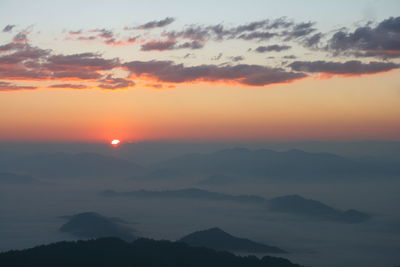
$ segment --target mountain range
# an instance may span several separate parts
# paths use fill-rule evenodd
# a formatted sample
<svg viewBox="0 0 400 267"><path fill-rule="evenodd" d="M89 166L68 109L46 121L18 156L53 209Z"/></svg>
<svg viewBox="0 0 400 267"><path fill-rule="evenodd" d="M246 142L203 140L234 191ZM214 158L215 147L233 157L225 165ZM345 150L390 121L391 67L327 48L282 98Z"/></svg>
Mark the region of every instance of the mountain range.
<svg viewBox="0 0 400 267"><path fill-rule="evenodd" d="M355 178L360 178L386 176L395 176L400 174L400 166L392 162L388 162L358 159L353 159L327 153L310 153L299 150L291 150L280 152L265 149L253 150L242 148L233 148L206 154L189 154L181 156L152 165L152 169L173 171L188 175L192 174L215 175L251 176L265 178L321 179L338 177ZM208 178L207 182L212 183L212 179ZM218 176L217 179L222 180Z"/></svg>
<svg viewBox="0 0 400 267"><path fill-rule="evenodd" d="M285 213L306 218L347 223L360 223L370 219L370 215L366 213L351 209L344 211L329 206L319 201L308 199L298 195L290 195L277 197L269 199L254 195L233 195L193 188L159 191L140 190L134 191L117 192L112 190L107 190L100 192L100 195L107 197L121 197L144 198L179 199L205 200L214 201L231 201L246 204L251 204L260 205L267 211L272 212Z"/></svg>

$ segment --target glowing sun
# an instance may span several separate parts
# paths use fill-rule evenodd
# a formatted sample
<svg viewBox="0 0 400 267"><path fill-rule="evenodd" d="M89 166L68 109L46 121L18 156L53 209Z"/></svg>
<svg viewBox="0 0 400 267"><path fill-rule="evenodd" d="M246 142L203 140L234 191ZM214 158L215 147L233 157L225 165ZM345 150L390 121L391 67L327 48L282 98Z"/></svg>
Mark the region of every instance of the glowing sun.
<svg viewBox="0 0 400 267"><path fill-rule="evenodd" d="M114 139L111 141L111 145L114 146L114 147L119 145L120 144L120 140L116 139Z"/></svg>

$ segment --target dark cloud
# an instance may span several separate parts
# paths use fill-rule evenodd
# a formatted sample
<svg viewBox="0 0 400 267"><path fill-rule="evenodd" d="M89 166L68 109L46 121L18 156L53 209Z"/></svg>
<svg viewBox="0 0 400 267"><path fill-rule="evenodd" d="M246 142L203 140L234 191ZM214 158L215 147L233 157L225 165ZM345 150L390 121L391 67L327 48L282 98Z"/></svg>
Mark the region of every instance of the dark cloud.
<svg viewBox="0 0 400 267"><path fill-rule="evenodd" d="M166 17L165 19L157 21L151 21L141 25L137 27L132 28L134 29L138 29L145 30L156 28L164 27L174 22L175 20L175 18L170 17ZM131 28L126 28L129 29L133 29Z"/></svg>
<svg viewBox="0 0 400 267"><path fill-rule="evenodd" d="M244 57L242 56L233 56L229 58L231 59L230 60L234 62L237 62L245 60L244 59Z"/></svg>
<svg viewBox="0 0 400 267"><path fill-rule="evenodd" d="M23 31L18 33L14 36L13 41L13 43L27 43L28 41L28 37L27 37L29 33L28 31Z"/></svg>
<svg viewBox="0 0 400 267"><path fill-rule="evenodd" d="M270 30L285 29L290 27L294 25L294 23L286 18L282 17L274 20L268 20L268 19L252 22L245 24L240 25L231 29L227 31L230 35L234 36L240 34L244 32L253 32L257 30Z"/></svg>
<svg viewBox="0 0 400 267"><path fill-rule="evenodd" d="M119 65L119 59L105 59L101 57L101 55L94 53L79 53L81 54L65 55L58 55L50 56L47 61L43 66L47 71L51 72L53 78L66 78L89 79L99 79L102 75L100 71L111 70Z"/></svg>
<svg viewBox="0 0 400 267"><path fill-rule="evenodd" d="M282 36L284 36L284 40L286 41L294 39L303 38L307 36L313 32L317 30L316 29L312 27L316 24L314 22L310 22L304 23L305 22L302 23L294 24L293 28L287 31L282 32Z"/></svg>
<svg viewBox="0 0 400 267"><path fill-rule="evenodd" d="M179 38L195 40L203 43L210 40L221 41L225 39L255 40L262 41L268 40L275 37L280 38L285 38L288 40L303 37L315 30L311 27L315 24L310 22L306 23L299 23L297 24L285 18L281 18L274 20L264 20L256 21L234 27L226 27L221 24L205 26L201 25L191 25L180 31L172 31L162 33L170 39L175 39Z"/></svg>
<svg viewBox="0 0 400 267"><path fill-rule="evenodd" d="M323 34L321 33L317 33L305 38L302 42L302 43L305 47L312 48L317 48L319 43L320 43L323 36Z"/></svg>
<svg viewBox="0 0 400 267"><path fill-rule="evenodd" d="M9 51L22 49L27 46L26 45L21 43L16 43L12 42L4 45L0 45L0 53L3 52L7 52Z"/></svg>
<svg viewBox="0 0 400 267"><path fill-rule="evenodd" d="M11 24L7 25L3 28L2 32L11 32L12 30L16 25L9 25Z"/></svg>
<svg viewBox="0 0 400 267"><path fill-rule="evenodd" d="M287 56L283 56L282 58L287 59L294 59L298 58L294 55L285 55Z"/></svg>
<svg viewBox="0 0 400 267"><path fill-rule="evenodd" d="M63 84L57 84L49 86L47 87L50 88L60 88L77 89L84 89L88 88L88 86L80 84L74 84L67 83Z"/></svg>
<svg viewBox="0 0 400 267"><path fill-rule="evenodd" d="M194 50L203 48L204 44L198 41L193 41L189 42L186 42L181 44L177 46L177 49L190 49Z"/></svg>
<svg viewBox="0 0 400 267"><path fill-rule="evenodd" d="M372 74L391 70L399 68L399 64L384 62L375 62L363 63L359 61L336 62L318 61L295 61L288 66L295 71L307 72L316 73L322 73L344 75L353 75Z"/></svg>
<svg viewBox="0 0 400 267"><path fill-rule="evenodd" d="M183 56L184 59L191 58L195 58L195 55L192 53L188 53Z"/></svg>
<svg viewBox="0 0 400 267"><path fill-rule="evenodd" d="M214 33L215 31L215 26L206 27L200 26L190 26L181 31L174 31L164 32L163 35L170 39L175 39L179 38L188 39L194 41L198 41L203 42L207 40L211 39L213 31Z"/></svg>
<svg viewBox="0 0 400 267"><path fill-rule="evenodd" d="M51 50L45 50L37 47L33 47L27 43L27 32L24 31L16 34L10 43L0 46L0 79L40 79L48 76L48 74L42 70L40 66L42 61L50 54Z"/></svg>
<svg viewBox="0 0 400 267"><path fill-rule="evenodd" d="M259 41L263 41L268 40L274 37L278 36L278 34L276 33L266 31L262 32L258 31L257 32L253 32L239 35L237 38L239 39L248 40L253 40L255 39Z"/></svg>
<svg viewBox="0 0 400 267"><path fill-rule="evenodd" d="M291 46L283 45L271 45L267 46L261 46L257 47L254 51L258 52L259 53L269 52L273 51L278 52L286 50L288 50L292 47Z"/></svg>
<svg viewBox="0 0 400 267"><path fill-rule="evenodd" d="M136 84L132 81L127 79L121 78L115 78L111 76L113 75L107 75L106 77L98 81L101 83L97 86L104 89L114 90L117 89L126 89L126 88L134 86Z"/></svg>
<svg viewBox="0 0 400 267"><path fill-rule="evenodd" d="M223 54L224 53L219 53L219 54L211 58L211 60L216 61L220 60Z"/></svg>
<svg viewBox="0 0 400 267"><path fill-rule="evenodd" d="M21 86L17 85L7 82L0 81L0 92L3 91L8 91L25 90L30 90L35 89L38 87L32 86Z"/></svg>
<svg viewBox="0 0 400 267"><path fill-rule="evenodd" d="M141 50L144 51L150 51L154 50L161 51L168 50L172 50L175 48L176 42L171 40L168 40L164 41L152 41L145 43L141 46Z"/></svg>
<svg viewBox="0 0 400 267"><path fill-rule="evenodd" d="M187 67L182 64L176 64L171 61L132 61L122 65L131 72L133 76L146 76L162 82L179 83L197 81L205 81L216 82L221 81L230 82L234 82L246 85L261 86L278 83L289 82L306 76L304 73L288 72L279 68L273 68L257 65L251 65L243 64L231 66L203 65Z"/></svg>
<svg viewBox="0 0 400 267"><path fill-rule="evenodd" d="M204 45L197 41L186 42L181 44L176 44L178 43L174 40L167 40L163 41L152 41L142 44L141 49L143 51L151 51L155 50L160 51L170 50L183 49L191 49L193 50L202 48L203 46Z"/></svg>
<svg viewBox="0 0 400 267"><path fill-rule="evenodd" d="M33 60L37 60L50 54L50 50L46 50L35 47L31 47L30 45L24 45L20 46L19 44L14 44L13 46L12 42L9 46L12 48L7 51L12 51L14 52L1 56L0 57L0 64L15 64L25 62L25 63L29 62L32 64ZM1 48L0 46L0 50L1 52Z"/></svg>
<svg viewBox="0 0 400 267"><path fill-rule="evenodd" d="M203 48L208 41L220 41L237 39L250 41L255 40L261 42L275 38L282 41L289 41L294 40L298 42L303 42L304 45L309 47L314 46L319 42L320 35L316 34L310 37L309 35L315 31L313 22L304 22L296 23L284 17L273 20L268 19L255 21L232 27L227 27L222 24L208 25L200 25L194 24L185 26L182 30L163 31L160 37L165 39L165 41L152 41L146 40L146 36L142 36L145 42L142 46L142 51L150 51L155 50L162 51L178 49L198 49ZM84 31L80 30L67 32L69 36L67 39L85 41L100 40L107 45L124 45L137 42L137 38L126 40L120 40L116 38L114 32L106 29L96 29L94 30ZM136 27L125 27L124 29L130 30L149 29L166 26L174 21L170 16L162 20L149 22Z"/></svg>
<svg viewBox="0 0 400 267"><path fill-rule="evenodd" d="M354 32L346 32L345 30L341 30L335 33L328 42L328 49L338 53L348 53L360 57L370 57L393 58L400 57L400 17L395 18L391 17L381 22L374 27L372 27L368 24L365 26L355 29Z"/></svg>
<svg viewBox="0 0 400 267"><path fill-rule="evenodd" d="M120 65L118 59L104 59L100 54L92 53L85 53L69 55L53 55L50 49L45 50L37 47L33 47L25 41L23 42L20 40L27 40L26 35L18 33L11 43L0 46L0 79L57 79L61 78L78 79L98 79L102 77L102 71L110 70Z"/></svg>
<svg viewBox="0 0 400 267"><path fill-rule="evenodd" d="M114 32L110 30L104 29L93 29L91 30L85 31L81 30L73 31L69 31L67 34L66 40L90 41L99 41L107 45L115 46L122 45L127 45L132 44L137 42L139 36L131 37L123 39L117 39Z"/></svg>
<svg viewBox="0 0 400 267"><path fill-rule="evenodd" d="M90 30L90 32L98 33L98 36L105 39L110 39L114 37L114 33L110 30L102 29L93 29L95 30Z"/></svg>
<svg viewBox="0 0 400 267"><path fill-rule="evenodd" d="M74 68L80 69L103 70L109 70L115 68L119 63L119 59L106 59L102 58L100 54L96 53L79 53L81 54L63 55L55 55L48 58L48 64L46 65L49 69L56 70L64 70Z"/></svg>

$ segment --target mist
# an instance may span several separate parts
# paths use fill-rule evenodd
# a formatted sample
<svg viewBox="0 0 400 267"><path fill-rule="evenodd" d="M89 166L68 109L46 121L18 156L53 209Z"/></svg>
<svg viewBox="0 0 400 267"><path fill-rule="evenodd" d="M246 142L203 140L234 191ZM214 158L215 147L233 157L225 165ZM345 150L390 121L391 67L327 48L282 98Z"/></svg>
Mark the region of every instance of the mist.
<svg viewBox="0 0 400 267"><path fill-rule="evenodd" d="M0 181L0 250L21 249L62 240L75 240L76 236L60 232L59 228L66 222L64 216L87 212L96 212L105 216L121 218L132 223L139 236L160 239L176 240L194 231L217 227L235 235L282 248L290 252L284 257L306 266L334 267L339 266L394 266L400 262L398 254L400 237L399 186L398 176L393 175L366 177L355 174L314 178L310 179L302 174L278 177L253 176L243 173L235 176L228 172L224 173L222 182L214 183L201 182L213 176L213 171L198 172L193 169L182 169L165 172L154 172L161 166L178 158L186 158L188 154L212 155L221 150L238 146L230 144L190 144L180 144L175 151L165 152L165 148L174 144L154 144L128 145L115 150L103 144L92 145L64 144L30 144L24 150L24 144L8 145L2 150L2 163L7 159L8 164L0 164L2 172L28 175L22 164L9 164L11 157L19 160L24 156L63 154L72 157L78 153L88 152L128 161L141 166L144 172L130 169L103 176L96 172L82 172L88 175L53 176L51 166L34 169L33 181L12 183L7 180ZM129 192L139 190L159 191L188 189L195 188L234 196L249 195L270 199L282 196L297 195L320 202L339 210L353 209L370 215L371 219L360 223L344 223L286 213L272 212L262 204L223 200L157 196L143 197L122 196L106 197L100 193L106 190L112 190L116 192ZM339 153L352 159L367 158L369 163L373 157L381 164L383 156L375 147L366 153L365 146L357 144L359 151L343 151ZM133 161L133 154L149 149L140 164ZM252 145L248 153L265 148L265 144ZM285 151L287 147L299 149L300 145L284 144L279 151ZM322 145L317 149L313 143L307 151L326 149L330 145ZM69 173L80 174L81 169Z"/></svg>

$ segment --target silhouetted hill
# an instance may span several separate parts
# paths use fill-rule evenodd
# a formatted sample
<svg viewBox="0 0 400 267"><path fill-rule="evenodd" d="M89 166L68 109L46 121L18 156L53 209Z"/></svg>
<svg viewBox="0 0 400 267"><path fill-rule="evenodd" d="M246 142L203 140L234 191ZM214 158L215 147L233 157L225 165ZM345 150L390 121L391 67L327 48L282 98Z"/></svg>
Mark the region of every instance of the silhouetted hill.
<svg viewBox="0 0 400 267"><path fill-rule="evenodd" d="M80 238L88 238L111 237L117 237L129 241L136 239L136 237L132 233L136 231L125 224L121 219L117 218L109 218L93 212L86 212L75 215L69 216L64 216L64 218L68 219L68 222L61 226L60 231L68 233Z"/></svg>
<svg viewBox="0 0 400 267"><path fill-rule="evenodd" d="M218 200L233 201L247 203L260 203L265 201L265 199L261 197L252 195L231 195L222 193L212 192L200 189L192 188L185 189L176 190L154 191L142 190L122 192L117 192L112 190L108 190L100 192L101 195L108 197L115 197L124 196L128 197L149 198L178 198L193 199L214 200Z"/></svg>
<svg viewBox="0 0 400 267"><path fill-rule="evenodd" d="M315 178L322 179L328 177L338 177L342 176L355 178L379 176L383 175L392 176L400 174L400 166L391 162L376 161L376 162L357 160L326 153L310 153L299 150L291 150L283 152L278 152L264 149L256 150L251 150L243 148L235 148L233 149L228 149L208 154L189 154L174 158L154 165L152 168L173 170L188 174L202 174L211 175L216 173L249 176L276 178ZM208 183L212 182L209 178Z"/></svg>
<svg viewBox="0 0 400 267"><path fill-rule="evenodd" d="M201 267L292 267L300 267L300 265L292 263L286 259L274 257L266 256L260 259L254 256L239 257L227 252L219 252L211 249L195 247L191 247L181 242L157 241L146 239L139 239L131 243L128 243L116 238L104 238L95 240L70 242L61 242L37 247L20 251L13 251L0 253L0 265L10 267L55 267L111 267L176 267L180 266Z"/></svg>
<svg viewBox="0 0 400 267"><path fill-rule="evenodd" d="M21 175L13 173L4 172L0 172L0 183L14 184L18 184L31 183L38 181L32 177L33 176L25 175Z"/></svg>
<svg viewBox="0 0 400 267"><path fill-rule="evenodd" d="M0 162L0 169L8 171L19 171L28 173L40 177L84 177L127 176L137 173L141 173L145 170L138 165L132 162L126 160L94 153L69 154L65 153L54 153L50 154L34 154L9 158Z"/></svg>
<svg viewBox="0 0 400 267"><path fill-rule="evenodd" d="M271 211L287 213L300 215L305 216L312 217L324 220L339 221L349 223L359 223L368 220L370 217L370 215L355 210L351 210L343 211L333 208L318 201L304 198L300 196L296 195L289 195L287 196L277 197L269 200L268 203Z"/></svg>
<svg viewBox="0 0 400 267"><path fill-rule="evenodd" d="M123 197L146 198L182 199L210 200L213 201L231 201L235 202L260 205L272 212L286 213L306 217L313 219L325 220L349 223L359 223L367 220L371 217L368 214L352 209L345 211L334 208L315 200L307 199L297 195L284 196L268 199L254 195L233 195L193 188L188 188L188 189L157 191L140 190L134 191L118 192L111 190L107 190L100 192L101 195L107 197Z"/></svg>
<svg viewBox="0 0 400 267"><path fill-rule="evenodd" d="M240 238L231 235L218 228L213 228L205 230L194 232L178 240L192 246L199 247L205 247L214 249L218 250L238 252L261 253L285 253L287 252L277 247L257 243L248 239Z"/></svg>

